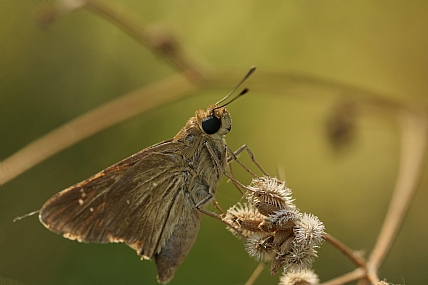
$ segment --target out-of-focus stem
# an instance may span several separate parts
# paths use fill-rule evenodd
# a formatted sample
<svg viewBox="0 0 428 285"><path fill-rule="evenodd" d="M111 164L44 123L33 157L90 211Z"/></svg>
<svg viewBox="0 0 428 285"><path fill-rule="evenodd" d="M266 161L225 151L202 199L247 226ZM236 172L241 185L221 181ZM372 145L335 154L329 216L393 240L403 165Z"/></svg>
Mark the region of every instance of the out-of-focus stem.
<svg viewBox="0 0 428 285"><path fill-rule="evenodd" d="M161 25L151 25L146 23L131 11L123 8L112 2L96 0L62 0L42 10L38 15L38 22L45 24L51 24L56 20L70 13L82 8L85 8L92 11L111 22L140 43L154 52L163 56L172 67L180 72L184 71L188 78L196 83L202 80L205 69L200 62L195 59L195 56L188 53L178 39L165 27Z"/></svg>
<svg viewBox="0 0 428 285"><path fill-rule="evenodd" d="M426 154L428 135L428 123L427 116L423 113L416 110L413 112L403 112L399 118L401 125L401 153L398 177L395 186L395 188L384 223L382 227L377 241L370 257L368 261L367 266L369 276L373 276L387 254L396 237L405 216L409 209L410 205L420 181Z"/></svg>
<svg viewBox="0 0 428 285"><path fill-rule="evenodd" d="M356 280L360 279L365 277L366 273L366 271L365 270L361 268L358 268L353 271L340 276L325 282L324 282L319 285L340 285Z"/></svg>
<svg viewBox="0 0 428 285"><path fill-rule="evenodd" d="M100 131L125 120L135 115L162 105L175 100L195 91L198 87L192 84L182 74L178 74L171 77L148 86L136 90L124 95L117 99L103 105L55 129L31 143L2 162L0 170L0 186L22 173L44 160L64 149Z"/></svg>
<svg viewBox="0 0 428 285"><path fill-rule="evenodd" d="M366 262L364 258L360 256L355 254L354 251L337 239L331 235L329 234L325 234L324 236L326 241L333 245L335 247L339 250L346 256L356 265L364 269L366 266Z"/></svg>
<svg viewBox="0 0 428 285"><path fill-rule="evenodd" d="M254 283L257 279L264 269L266 265L265 263L259 263L255 270L254 270L252 274L245 284L246 285L253 285Z"/></svg>

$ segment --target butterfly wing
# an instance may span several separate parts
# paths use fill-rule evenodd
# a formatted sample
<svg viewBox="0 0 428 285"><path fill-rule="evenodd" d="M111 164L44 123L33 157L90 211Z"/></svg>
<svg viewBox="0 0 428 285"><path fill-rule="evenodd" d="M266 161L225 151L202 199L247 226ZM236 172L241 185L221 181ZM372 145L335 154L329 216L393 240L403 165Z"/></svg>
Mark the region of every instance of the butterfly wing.
<svg viewBox="0 0 428 285"><path fill-rule="evenodd" d="M189 182L193 175L187 171L183 171L184 160L180 155L175 155L177 149L184 147L177 142L167 141L146 149L106 169L86 180L62 191L54 196L45 203L40 211L40 220L47 228L68 238L86 242L106 243L111 242L124 242L139 253L144 258L150 259L156 255L162 260L161 264L178 263L177 256L174 261L169 261L161 251L175 242L171 237L175 233L188 224L192 226L191 233L187 230L183 241L188 249L183 253L187 254L194 242L198 231L201 214L195 209L193 201L188 192Z"/></svg>

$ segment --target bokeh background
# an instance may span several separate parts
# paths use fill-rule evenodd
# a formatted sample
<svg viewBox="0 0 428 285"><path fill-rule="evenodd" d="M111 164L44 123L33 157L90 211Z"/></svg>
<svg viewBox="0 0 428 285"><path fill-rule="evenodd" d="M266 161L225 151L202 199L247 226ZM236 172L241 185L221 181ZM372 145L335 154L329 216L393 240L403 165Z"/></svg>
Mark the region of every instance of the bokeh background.
<svg viewBox="0 0 428 285"><path fill-rule="evenodd" d="M176 33L188 51L213 66L242 70L242 76L252 64L261 71L280 70L316 76L378 92L390 98L423 105L427 104L428 76L428 5L426 1L113 1L118 5L131 10L148 23L164 23ZM325 123L337 100L315 88L303 96L278 95L259 90L251 92L228 107L233 117L233 130L227 137L228 144L233 150L245 143L250 146L260 163L274 176L281 167L299 207L318 216L326 225L327 231L355 249L368 252L372 249L384 217L397 174L400 134L393 117L361 113L353 142L337 152L327 140ZM83 10L64 17L47 29L42 29L34 23L34 9L48 1L0 1L1 80L0 85L1 160L6 158L34 140L74 118L133 89L158 81L175 73L162 58L141 46L115 26L89 11ZM1 187L1 260L0 275L3 281L14 280L24 284L156 284L156 269L153 261L140 261L134 251L122 244L101 245L83 244L65 239L46 230L35 216L13 223L14 218L37 209L55 193L150 145L174 136L196 109L205 108L225 95L229 89L211 89L144 113L95 135L52 157ZM225 230L222 223L204 216L198 241L170 284L243 284L258 264L246 255L242 243ZM379 272L379 276L390 282L404 284L424 284L428 278L428 244L427 180L425 176L398 237ZM320 248L314 268L323 281L352 270L354 266L327 243ZM240 200L238 192L224 180L218 189L217 200L226 208ZM265 271L255 284L277 284L279 279ZM239 171L237 179L248 184L251 177Z"/></svg>

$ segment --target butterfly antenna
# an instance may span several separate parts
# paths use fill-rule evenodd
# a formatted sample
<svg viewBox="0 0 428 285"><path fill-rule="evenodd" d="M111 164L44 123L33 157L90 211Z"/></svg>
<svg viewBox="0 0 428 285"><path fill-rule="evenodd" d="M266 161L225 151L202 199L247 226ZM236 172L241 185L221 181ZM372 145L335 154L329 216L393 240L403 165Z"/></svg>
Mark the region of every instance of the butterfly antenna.
<svg viewBox="0 0 428 285"><path fill-rule="evenodd" d="M226 106L234 101L240 97L248 92L249 90L250 89L246 88L244 89L236 96L230 101L220 106L215 107L213 110L221 108Z"/></svg>
<svg viewBox="0 0 428 285"><path fill-rule="evenodd" d="M238 84L223 98L216 103L215 105L217 106L222 102L229 98L239 87L247 78L253 74L256 69L256 66L252 66L248 72ZM244 90L229 102L221 106L222 107L223 107L232 102L239 97L243 95L248 92L248 89L244 89ZM218 108L220 108L219 106Z"/></svg>

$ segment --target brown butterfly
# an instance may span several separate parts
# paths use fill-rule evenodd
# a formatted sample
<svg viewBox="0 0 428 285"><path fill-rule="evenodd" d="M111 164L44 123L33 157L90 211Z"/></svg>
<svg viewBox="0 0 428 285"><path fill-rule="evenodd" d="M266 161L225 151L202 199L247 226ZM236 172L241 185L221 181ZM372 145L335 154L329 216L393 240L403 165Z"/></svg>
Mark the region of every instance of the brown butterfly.
<svg viewBox="0 0 428 285"><path fill-rule="evenodd" d="M143 260L155 258L158 271L158 281L165 284L172 279L177 269L187 256L196 239L202 214L202 206L214 198L219 181L225 173L227 161L227 148L224 137L231 129L231 118L225 106L249 90L246 89L228 103L221 105L256 68L252 67L248 73L241 81L225 98L203 110L197 110L194 117L191 117L174 138L151 146L96 174L90 178L59 192L47 201L40 210L39 218L45 227L67 238L87 243L91 242L98 243L122 242L136 250Z"/></svg>

